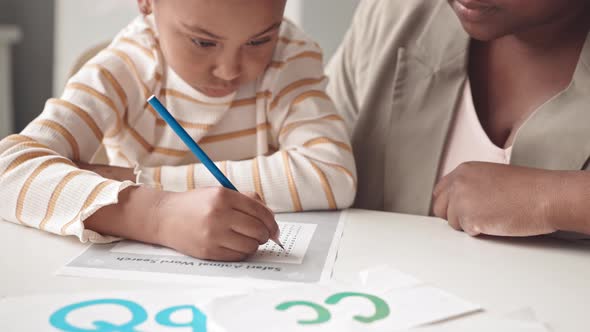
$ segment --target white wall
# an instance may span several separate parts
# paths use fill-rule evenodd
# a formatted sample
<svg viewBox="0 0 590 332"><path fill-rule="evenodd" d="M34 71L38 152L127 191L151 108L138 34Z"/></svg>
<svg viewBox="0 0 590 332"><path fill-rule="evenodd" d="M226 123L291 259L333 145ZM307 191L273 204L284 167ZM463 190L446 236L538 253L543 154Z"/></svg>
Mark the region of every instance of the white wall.
<svg viewBox="0 0 590 332"><path fill-rule="evenodd" d="M78 57L85 51L92 47L109 40L132 20L138 13L135 0L57 0L55 7L55 15L54 82L53 91L56 96L60 95L67 80L67 75Z"/></svg>
<svg viewBox="0 0 590 332"><path fill-rule="evenodd" d="M13 44L18 42L21 38L21 32L16 26L8 25L0 25L0 139L14 132L13 124L14 112L13 106L12 69L12 50Z"/></svg>
<svg viewBox="0 0 590 332"><path fill-rule="evenodd" d="M117 32L131 21L138 13L135 0L56 0L55 29L54 86L53 90L55 95L60 95L67 79L67 74L79 55L91 47L111 39ZM355 7L360 0L288 0L286 16L298 24L324 48L326 63L335 50L348 26Z"/></svg>
<svg viewBox="0 0 590 332"><path fill-rule="evenodd" d="M12 95L14 108L13 117L15 131L20 131L42 111L47 98L52 97L53 75L53 50L54 44L53 40L54 24L54 0L0 0L0 24L16 25L22 33L22 40L12 48L12 63L8 70L12 77Z"/></svg>
<svg viewBox="0 0 590 332"><path fill-rule="evenodd" d="M298 22L308 34L312 36L322 47L324 51L325 60L326 64L337 48L350 24L354 11L360 0L287 0L291 2L299 3L302 11L301 20Z"/></svg>
<svg viewBox="0 0 590 332"><path fill-rule="evenodd" d="M302 20L303 10L302 0L288 0L287 5L285 11L285 16L286 16L293 21L298 24L300 24Z"/></svg>

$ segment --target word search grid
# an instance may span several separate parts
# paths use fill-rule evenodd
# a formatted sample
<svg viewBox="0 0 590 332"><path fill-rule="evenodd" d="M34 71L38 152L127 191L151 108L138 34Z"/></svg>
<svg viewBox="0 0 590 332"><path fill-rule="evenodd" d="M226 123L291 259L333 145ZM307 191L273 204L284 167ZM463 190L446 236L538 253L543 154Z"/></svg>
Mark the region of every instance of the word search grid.
<svg viewBox="0 0 590 332"><path fill-rule="evenodd" d="M284 252L276 243L269 241L260 247L255 255L248 260L254 262L269 262L284 263L301 264L306 253L311 240L317 226L316 224L290 223L286 222L279 222L280 236L280 240L285 248Z"/></svg>

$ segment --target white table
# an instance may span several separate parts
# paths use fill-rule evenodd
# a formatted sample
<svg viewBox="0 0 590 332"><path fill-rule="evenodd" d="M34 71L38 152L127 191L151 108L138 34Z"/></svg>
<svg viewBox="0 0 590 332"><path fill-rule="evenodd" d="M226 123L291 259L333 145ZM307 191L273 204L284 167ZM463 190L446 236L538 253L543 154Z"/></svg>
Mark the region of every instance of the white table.
<svg viewBox="0 0 590 332"><path fill-rule="evenodd" d="M353 278L360 270L385 263L425 281L481 305L490 313L504 313L525 307L533 307L540 320L547 323L556 331L588 331L590 326L590 243L577 243L549 238L505 239L483 237L473 238L449 228L446 223L438 219L359 210L349 210L344 233L335 269L335 278L342 280ZM54 276L55 271L81 252L85 246L73 239L66 239L8 223L0 221L0 297L39 294L48 292L117 290L149 288L164 288L163 284L145 282L98 279L70 278Z"/></svg>
<svg viewBox="0 0 590 332"><path fill-rule="evenodd" d="M13 120L12 89L12 80L11 76L12 70L11 51L12 45L20 40L21 36L20 30L14 26L4 25L0 25L0 139L7 135L11 134L13 130L12 124Z"/></svg>

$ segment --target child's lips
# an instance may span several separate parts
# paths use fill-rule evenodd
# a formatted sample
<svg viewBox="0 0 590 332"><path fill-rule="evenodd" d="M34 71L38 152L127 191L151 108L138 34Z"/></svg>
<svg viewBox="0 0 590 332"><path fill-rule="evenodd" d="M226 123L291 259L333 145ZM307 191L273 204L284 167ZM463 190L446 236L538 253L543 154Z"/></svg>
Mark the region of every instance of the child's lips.
<svg viewBox="0 0 590 332"><path fill-rule="evenodd" d="M200 89L202 90L201 91L207 95L213 97L222 97L228 95L236 91L235 87L204 87Z"/></svg>

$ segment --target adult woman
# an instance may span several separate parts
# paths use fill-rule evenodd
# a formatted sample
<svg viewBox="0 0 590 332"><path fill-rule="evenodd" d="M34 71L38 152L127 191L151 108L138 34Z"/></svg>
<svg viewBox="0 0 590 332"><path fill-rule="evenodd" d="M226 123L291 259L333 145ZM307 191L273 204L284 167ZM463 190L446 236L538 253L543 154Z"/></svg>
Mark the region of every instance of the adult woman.
<svg viewBox="0 0 590 332"><path fill-rule="evenodd" d="M419 214L433 214L448 220L450 225L474 235L529 236L564 230L590 234L590 174L582 170L589 170L590 143L590 2L585 0L554 1L549 0L424 0L366 0L361 3L352 26L329 68L332 83L328 89L339 109L348 119L357 161L359 184L356 207Z"/></svg>

